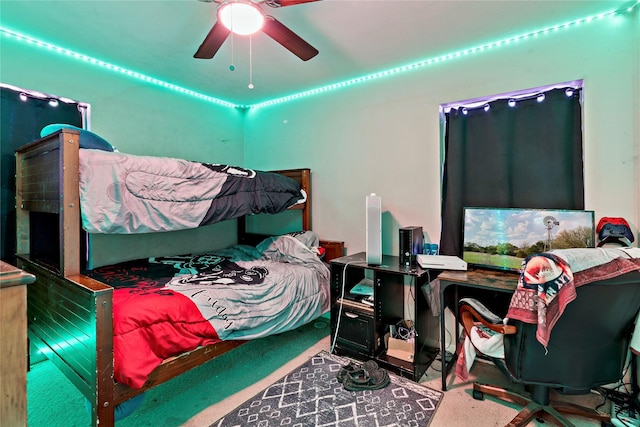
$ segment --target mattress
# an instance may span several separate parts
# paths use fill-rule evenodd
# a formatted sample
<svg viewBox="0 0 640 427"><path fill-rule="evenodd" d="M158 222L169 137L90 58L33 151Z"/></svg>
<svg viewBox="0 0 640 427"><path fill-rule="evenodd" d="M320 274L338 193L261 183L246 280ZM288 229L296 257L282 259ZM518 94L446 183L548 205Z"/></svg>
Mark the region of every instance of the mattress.
<svg viewBox="0 0 640 427"><path fill-rule="evenodd" d="M259 171L229 165L206 163L172 158L135 155L91 149L81 149L79 154L80 196L83 228L90 233L122 234L160 232L194 228L247 215L261 213L275 214L306 200L306 195L298 182L291 178L275 173Z"/></svg>
<svg viewBox="0 0 640 427"><path fill-rule="evenodd" d="M196 348L224 340L254 339L287 331L309 322L329 310L329 268L319 257L317 249L319 240L313 232L307 231L269 238L255 247L240 245L210 253L151 258L98 268L84 273L113 287L114 368L116 380L134 388L142 387L151 372L165 359Z"/></svg>

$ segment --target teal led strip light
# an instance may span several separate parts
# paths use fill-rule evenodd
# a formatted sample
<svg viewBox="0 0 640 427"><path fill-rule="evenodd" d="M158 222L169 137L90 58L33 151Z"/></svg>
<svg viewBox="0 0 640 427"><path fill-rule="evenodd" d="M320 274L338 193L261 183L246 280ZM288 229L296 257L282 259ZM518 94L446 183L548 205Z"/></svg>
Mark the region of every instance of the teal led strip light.
<svg viewBox="0 0 640 427"><path fill-rule="evenodd" d="M419 61L411 64L393 68L359 77L259 103L248 105L235 104L173 84L103 61L27 36L0 26L0 33L4 36L44 48L63 55L79 59L134 78L210 102L227 107L244 109L265 107L356 85L378 79L404 73L465 56L479 53L533 38L539 37L562 30L566 30L595 21L631 12L640 4L640 0L636 0L633 4L626 8L607 12L530 32L463 50Z"/></svg>
<svg viewBox="0 0 640 427"><path fill-rule="evenodd" d="M242 106L194 91L174 84L169 83L123 67L116 65L64 48L30 37L0 26L0 32L3 36L14 39L49 50L62 55L75 58L137 79L191 96L220 105L233 108L242 107Z"/></svg>
<svg viewBox="0 0 640 427"><path fill-rule="evenodd" d="M407 65L389 69L360 77L294 94L251 105L250 108L259 108L290 101L367 82L373 80L423 68L427 66L462 57L490 50L499 47L505 46L525 40L542 36L555 32L572 28L577 26L628 12L632 12L634 8L640 4L640 0L637 0L634 4L624 9L611 11L550 27L544 29L523 34L506 39L451 53L427 59Z"/></svg>

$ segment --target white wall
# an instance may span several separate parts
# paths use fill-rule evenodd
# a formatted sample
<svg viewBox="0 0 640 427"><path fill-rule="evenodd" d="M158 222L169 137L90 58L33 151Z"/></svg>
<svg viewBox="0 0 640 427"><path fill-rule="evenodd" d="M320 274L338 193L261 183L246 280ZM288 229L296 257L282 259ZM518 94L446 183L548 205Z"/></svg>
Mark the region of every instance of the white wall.
<svg viewBox="0 0 640 427"><path fill-rule="evenodd" d="M311 167L313 180L313 227L323 238L345 240L349 254L364 250L364 196L374 191L383 197L383 252L397 253L397 227L421 224L431 241L440 241L440 104L584 78L584 124L586 208L595 210L597 219L603 216L623 216L636 230L640 223L640 82L640 27L637 9L634 13L598 21L507 46L344 89L248 112L246 117L236 111L162 89L24 44L2 38L0 80L5 83L74 99L92 104L92 128L127 153L170 156L242 165L261 169Z"/></svg>
<svg viewBox="0 0 640 427"><path fill-rule="evenodd" d="M383 253L396 254L398 245L397 227L421 224L431 241L438 242L440 234L440 138L439 105L445 103L584 78L584 129L586 208L596 211L596 221L603 216L620 216L626 218L635 231L640 223L640 117L638 77L640 73L638 15L634 13L591 23L431 66L422 69L291 102L250 111L245 122L245 158L247 166L264 169L306 166L312 168L313 190L313 227L323 238L345 240L349 254L365 250L365 196L372 192L381 195L384 209ZM532 163L546 161L531 158Z"/></svg>
<svg viewBox="0 0 640 427"><path fill-rule="evenodd" d="M25 43L2 37L0 55L1 64L0 79L3 83L89 103L92 111L91 128L122 151L133 154L148 154L236 164L243 163L243 138L241 125L244 113L239 111L180 94L82 61L65 57L38 47L30 47Z"/></svg>
<svg viewBox="0 0 640 427"><path fill-rule="evenodd" d="M65 57L34 46L30 47L24 43L1 37L0 62L0 81L10 85L89 103L91 107L91 128L123 152L134 154L175 157L208 162L239 165L243 164L243 137L242 122L244 113L151 85L75 59ZM163 248L177 240L188 244L186 251L200 252L208 249L228 246L236 241L236 224L234 220L200 229L177 233L164 233L156 235L103 236L100 240L104 254L117 254L125 252L133 255L145 252L147 247L153 248L155 255L168 255ZM102 264L100 254L96 254L96 264Z"/></svg>

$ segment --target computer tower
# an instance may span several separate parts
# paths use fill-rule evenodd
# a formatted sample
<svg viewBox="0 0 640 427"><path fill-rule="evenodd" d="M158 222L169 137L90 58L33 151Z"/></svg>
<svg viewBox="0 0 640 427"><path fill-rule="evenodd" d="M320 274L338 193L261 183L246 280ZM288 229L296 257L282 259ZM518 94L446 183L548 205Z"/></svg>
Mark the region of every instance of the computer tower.
<svg viewBox="0 0 640 427"><path fill-rule="evenodd" d="M400 264L406 266L413 266L416 262L416 254L423 254L423 232L421 226L411 226L407 227L403 227L399 229L399 250Z"/></svg>

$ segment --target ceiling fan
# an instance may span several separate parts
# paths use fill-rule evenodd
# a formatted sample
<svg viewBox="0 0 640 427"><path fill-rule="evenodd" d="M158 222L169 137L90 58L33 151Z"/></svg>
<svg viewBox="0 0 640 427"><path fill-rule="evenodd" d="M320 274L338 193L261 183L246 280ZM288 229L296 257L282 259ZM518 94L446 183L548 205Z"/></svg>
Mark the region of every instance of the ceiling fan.
<svg viewBox="0 0 640 427"><path fill-rule="evenodd" d="M312 46L291 30L273 17L264 13L262 7L263 3L275 8L313 2L321 0L200 0L207 2L215 1L218 5L217 12L217 20L194 55L195 58L208 59L213 57L230 34L249 35L261 31L304 61L311 59L318 54L318 50ZM246 23L251 25L250 29L244 27Z"/></svg>

